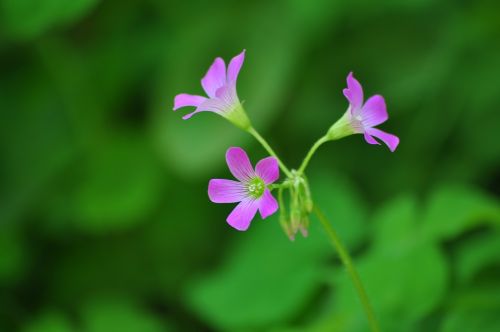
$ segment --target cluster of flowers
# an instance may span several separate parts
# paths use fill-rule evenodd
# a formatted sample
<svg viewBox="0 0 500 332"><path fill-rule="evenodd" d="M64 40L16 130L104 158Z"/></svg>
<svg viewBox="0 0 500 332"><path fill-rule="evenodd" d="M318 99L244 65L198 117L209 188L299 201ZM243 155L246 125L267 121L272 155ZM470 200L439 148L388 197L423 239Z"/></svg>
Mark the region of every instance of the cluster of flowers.
<svg viewBox="0 0 500 332"><path fill-rule="evenodd" d="M183 119L189 119L195 114L206 111L215 113L225 118L238 127L250 133L260 141L272 156L259 160L254 169L245 151L238 147L230 147L226 153L226 160L230 171L237 181L224 179L213 179L209 181L208 196L213 203L239 203L229 215L226 221L234 228L241 231L247 230L258 210L263 219L275 213L281 204L280 221L287 235L293 240L298 230L307 237L308 216L312 209L313 203L304 170L310 158L320 144L325 142L339 139L352 134L363 134L367 144L380 144L376 138L386 144L391 151L395 150L399 143L399 138L374 127L389 119L384 98L379 95L374 95L364 102L363 90L361 85L350 72L347 78L347 87L343 92L349 103L348 109L342 117L330 127L326 134L315 144L299 169L290 171L278 158L274 152L252 126L237 95L236 88L237 78L244 61L245 50L232 59L227 67L223 59L217 57L200 82L207 96L180 94L174 98L174 111L184 107L196 107L194 111L184 116ZM283 190L290 190L289 213L284 210ZM286 179L280 184L273 184L278 180L280 167L286 175ZM278 201L271 193L273 189L278 189Z"/></svg>

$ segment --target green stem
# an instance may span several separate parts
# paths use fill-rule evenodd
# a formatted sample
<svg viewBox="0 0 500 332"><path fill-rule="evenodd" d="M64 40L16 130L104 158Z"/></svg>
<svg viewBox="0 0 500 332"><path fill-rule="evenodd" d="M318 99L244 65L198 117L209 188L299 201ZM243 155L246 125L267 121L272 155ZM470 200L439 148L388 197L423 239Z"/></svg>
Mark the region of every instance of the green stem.
<svg viewBox="0 0 500 332"><path fill-rule="evenodd" d="M308 152L301 165L298 170L299 175L300 174L304 174L303 173L307 166L310 160L316 151L321 145L329 140L326 136L324 136L317 140Z"/></svg>
<svg viewBox="0 0 500 332"><path fill-rule="evenodd" d="M361 301L369 323L371 331L375 332L379 332L380 330L368 297L365 291L358 274L353 265L351 257L333 228L321 211L314 205L314 211L320 222L324 228L331 242L338 252L342 262L345 266L355 287Z"/></svg>
<svg viewBox="0 0 500 332"><path fill-rule="evenodd" d="M285 189L291 187L291 183L286 181L284 181L284 182L276 184L276 183L271 184L267 185L267 188L271 190L278 189Z"/></svg>
<svg viewBox="0 0 500 332"><path fill-rule="evenodd" d="M248 130L249 133L257 139L262 146L266 149L269 154L277 159L280 167L285 174L291 179L292 175L288 168L284 165L277 155L270 146L260 134L252 127L251 126Z"/></svg>

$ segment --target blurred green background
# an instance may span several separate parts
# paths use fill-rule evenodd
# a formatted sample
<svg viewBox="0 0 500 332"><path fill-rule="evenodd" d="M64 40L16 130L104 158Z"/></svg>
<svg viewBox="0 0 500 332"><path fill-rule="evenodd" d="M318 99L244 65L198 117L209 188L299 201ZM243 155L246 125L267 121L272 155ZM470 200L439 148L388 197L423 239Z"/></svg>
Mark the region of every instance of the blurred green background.
<svg viewBox="0 0 500 332"><path fill-rule="evenodd" d="M202 2L146 0L0 0L0 331L49 332L266 331L367 331L367 324L357 297L322 229L313 218L309 237L290 242L281 230L276 215L262 222L258 216L247 233L236 232L224 221L233 206L210 204L206 191L209 178L230 178L223 156L228 146L243 146L255 162L267 154L250 136L214 114L202 113L187 121L180 120L185 111L171 112L175 93L203 93L199 81L217 55L228 60L245 48L248 54L239 78L238 93L254 123L288 165L297 167L311 144L346 110L347 102L342 94L347 73L353 70L369 96L380 92L386 99L391 120L379 127L401 137L401 143L394 155L384 146L369 146L359 134L322 147L308 168L313 194L353 254L384 331L500 331L500 7L497 1L330 1L212 1Z"/></svg>

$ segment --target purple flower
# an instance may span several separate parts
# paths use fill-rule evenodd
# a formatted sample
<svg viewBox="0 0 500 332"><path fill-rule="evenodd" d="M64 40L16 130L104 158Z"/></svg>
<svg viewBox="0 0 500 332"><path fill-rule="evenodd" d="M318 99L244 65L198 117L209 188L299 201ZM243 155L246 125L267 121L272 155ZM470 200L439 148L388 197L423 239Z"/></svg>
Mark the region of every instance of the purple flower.
<svg viewBox="0 0 500 332"><path fill-rule="evenodd" d="M184 120L191 118L194 114L205 111L213 112L226 118L239 127L246 130L250 127L250 122L243 109L237 95L236 88L237 77L244 61L245 53L244 49L240 54L236 56L231 60L227 69L224 61L221 57L216 58L206 74L201 80L201 84L208 97L188 94L178 94L174 100L174 111L180 108L189 106L196 107L195 111L183 116Z"/></svg>
<svg viewBox="0 0 500 332"><path fill-rule="evenodd" d="M236 229L242 231L247 230L258 209L263 219L275 213L278 209L278 203L271 193L267 186L276 181L279 177L279 172L278 161L273 157L268 157L263 159L258 162L254 170L246 153L242 148L236 147L230 147L226 153L226 161L231 172L238 181L223 179L213 179L209 181L208 194L211 201L215 203L239 203L227 217L227 222Z"/></svg>
<svg viewBox="0 0 500 332"><path fill-rule="evenodd" d="M363 89L360 83L356 80L351 71L347 78L347 88L342 91L350 103L349 108L343 118L335 125L330 130L329 135L331 139L336 139L352 133L363 133L366 141L370 144L380 144L374 137L378 138L386 144L393 153L399 143L399 138L374 127L385 122L388 118L388 114L386 110L386 105L384 99L381 95L375 95L371 97L364 103ZM344 125L348 122L348 126Z"/></svg>

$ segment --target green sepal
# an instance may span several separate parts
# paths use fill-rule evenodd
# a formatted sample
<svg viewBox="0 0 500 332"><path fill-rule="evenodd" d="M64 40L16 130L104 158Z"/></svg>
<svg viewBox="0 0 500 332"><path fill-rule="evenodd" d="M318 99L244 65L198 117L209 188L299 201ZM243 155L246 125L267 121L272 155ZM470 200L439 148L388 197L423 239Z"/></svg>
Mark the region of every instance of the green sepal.
<svg viewBox="0 0 500 332"><path fill-rule="evenodd" d="M330 140L337 140L342 138L356 133L354 129L351 124L350 117L351 119L350 108L349 108L340 119L331 126L327 133L326 137Z"/></svg>
<svg viewBox="0 0 500 332"><path fill-rule="evenodd" d="M239 128L244 130L247 131L251 128L251 123L244 109L241 104L240 102L233 110L222 115L228 120Z"/></svg>

